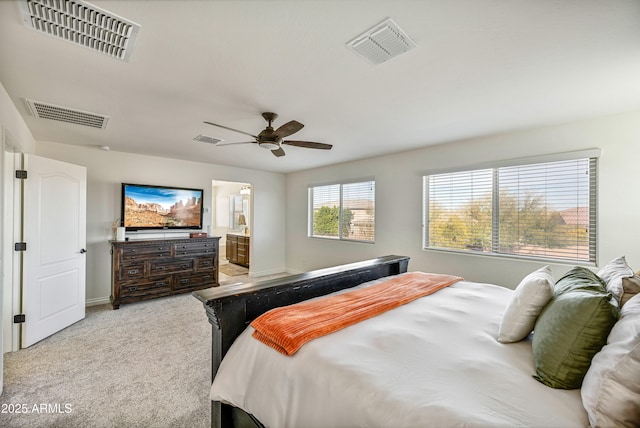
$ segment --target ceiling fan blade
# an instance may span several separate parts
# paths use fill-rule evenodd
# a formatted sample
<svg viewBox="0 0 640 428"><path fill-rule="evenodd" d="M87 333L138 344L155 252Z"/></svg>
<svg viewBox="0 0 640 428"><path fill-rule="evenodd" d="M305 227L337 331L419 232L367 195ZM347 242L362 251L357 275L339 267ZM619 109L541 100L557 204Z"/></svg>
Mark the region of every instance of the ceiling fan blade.
<svg viewBox="0 0 640 428"><path fill-rule="evenodd" d="M281 157L285 155L285 151L281 148L276 149L271 151L276 157Z"/></svg>
<svg viewBox="0 0 640 428"><path fill-rule="evenodd" d="M257 142L255 141L247 141L243 142L226 142L228 143L222 142L216 143L215 146L224 146L233 145L246 144L250 144L252 143L257 144Z"/></svg>
<svg viewBox="0 0 640 428"><path fill-rule="evenodd" d="M294 120L286 123L274 131L273 135L279 138L284 138L297 132L301 130L304 126L304 125Z"/></svg>
<svg viewBox="0 0 640 428"><path fill-rule="evenodd" d="M281 145L282 144L300 147L317 149L328 150L332 148L331 144L320 143L318 142L301 141L291 140L282 141Z"/></svg>
<svg viewBox="0 0 640 428"><path fill-rule="evenodd" d="M258 137L252 134L239 130L222 125L221 125L206 121L203 122L206 124L207 124L225 129L236 132L253 137L253 138L257 139Z"/></svg>

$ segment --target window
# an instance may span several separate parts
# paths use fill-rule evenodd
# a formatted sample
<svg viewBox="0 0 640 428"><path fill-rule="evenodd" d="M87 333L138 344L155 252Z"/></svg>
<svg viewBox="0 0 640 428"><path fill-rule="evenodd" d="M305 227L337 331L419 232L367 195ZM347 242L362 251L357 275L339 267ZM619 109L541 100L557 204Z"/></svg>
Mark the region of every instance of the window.
<svg viewBox="0 0 640 428"><path fill-rule="evenodd" d="M424 177L424 207L426 223L424 230L424 248L437 249L592 263L596 262L596 183L597 157L584 157L575 159L523 164L468 171L429 175Z"/></svg>
<svg viewBox="0 0 640 428"><path fill-rule="evenodd" d="M371 242L375 241L375 181L367 181L364 182L324 185L309 188L310 214L309 236L327 238Z"/></svg>

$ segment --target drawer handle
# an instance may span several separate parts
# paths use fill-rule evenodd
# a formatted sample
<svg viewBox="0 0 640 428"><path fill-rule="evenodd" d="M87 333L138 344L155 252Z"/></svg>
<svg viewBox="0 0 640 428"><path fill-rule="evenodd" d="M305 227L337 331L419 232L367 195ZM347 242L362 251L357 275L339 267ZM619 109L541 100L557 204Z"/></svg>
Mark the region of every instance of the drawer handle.
<svg viewBox="0 0 640 428"><path fill-rule="evenodd" d="M140 271L137 269L134 270L131 270L127 271L127 274L131 275L136 274Z"/></svg>
<svg viewBox="0 0 640 428"><path fill-rule="evenodd" d="M211 276L210 275L206 275L202 278L207 279L211 278Z"/></svg>
<svg viewBox="0 0 640 428"><path fill-rule="evenodd" d="M131 292L137 291L138 287L132 286L133 287L128 287L128 291Z"/></svg>
<svg viewBox="0 0 640 428"><path fill-rule="evenodd" d="M157 287L161 287L166 286L166 283L162 282L158 282L154 285Z"/></svg>
<svg viewBox="0 0 640 428"><path fill-rule="evenodd" d="M189 279L183 279L179 282L181 282L181 284L185 284L189 283Z"/></svg>
<svg viewBox="0 0 640 428"><path fill-rule="evenodd" d="M164 266L160 266L159 265L158 270L164 270L167 268Z"/></svg>

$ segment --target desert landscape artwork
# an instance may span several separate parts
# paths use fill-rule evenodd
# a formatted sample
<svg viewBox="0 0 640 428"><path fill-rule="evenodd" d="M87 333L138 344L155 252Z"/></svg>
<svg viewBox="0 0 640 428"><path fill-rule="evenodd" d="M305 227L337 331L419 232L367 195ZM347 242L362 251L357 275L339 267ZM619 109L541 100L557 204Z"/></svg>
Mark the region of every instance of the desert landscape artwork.
<svg viewBox="0 0 640 428"><path fill-rule="evenodd" d="M194 190L173 189L156 187L136 186L128 185L124 197L124 227L181 227L200 226L201 212L201 192Z"/></svg>

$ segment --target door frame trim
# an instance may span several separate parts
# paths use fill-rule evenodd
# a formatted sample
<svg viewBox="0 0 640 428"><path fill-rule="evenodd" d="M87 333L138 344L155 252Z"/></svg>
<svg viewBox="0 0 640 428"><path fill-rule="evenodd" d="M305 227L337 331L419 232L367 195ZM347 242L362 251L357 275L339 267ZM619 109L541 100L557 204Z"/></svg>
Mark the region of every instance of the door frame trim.
<svg viewBox="0 0 640 428"><path fill-rule="evenodd" d="M3 206L2 221L3 268L2 277L3 310L1 322L3 334L2 341L2 353L14 352L20 349L21 333L21 325L13 323L13 315L21 313L21 284L20 280L21 264L21 253L16 253L13 249L13 243L20 241L22 208L20 189L20 185L15 178L14 172L22 163L22 154L15 151L15 147L11 146L5 133L3 148L3 166L5 170L2 179Z"/></svg>

